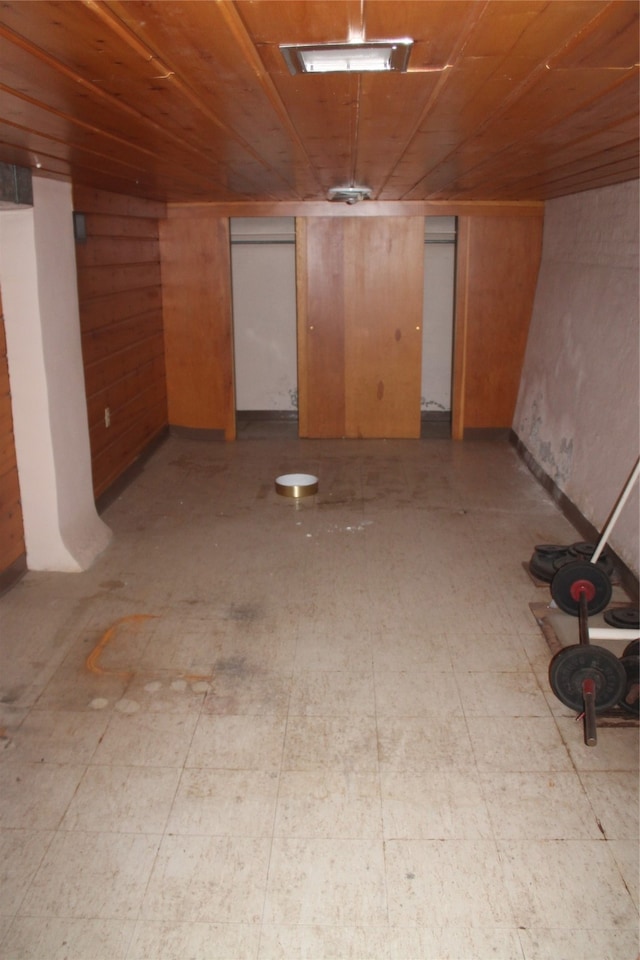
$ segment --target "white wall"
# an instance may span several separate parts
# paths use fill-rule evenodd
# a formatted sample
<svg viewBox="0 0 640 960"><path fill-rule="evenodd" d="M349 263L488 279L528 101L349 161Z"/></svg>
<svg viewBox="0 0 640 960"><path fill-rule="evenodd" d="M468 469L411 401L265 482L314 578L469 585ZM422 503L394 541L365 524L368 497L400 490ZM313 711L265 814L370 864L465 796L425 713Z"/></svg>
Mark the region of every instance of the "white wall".
<svg viewBox="0 0 640 960"><path fill-rule="evenodd" d="M455 274L455 242L456 228L455 217L426 217L424 265L423 324L421 394L421 411L430 413L451 410L452 359Z"/></svg>
<svg viewBox="0 0 640 960"><path fill-rule="evenodd" d="M236 408L240 411L292 411L297 409L297 359L295 229L293 218L232 218L231 223L231 239Z"/></svg>
<svg viewBox="0 0 640 960"><path fill-rule="evenodd" d="M596 528L601 531L637 459L640 432L639 395L639 253L638 230L639 186L637 181L554 200L546 204L542 260L513 429L538 464ZM637 575L639 568L639 545L638 494L636 490L609 539L612 547Z"/></svg>
<svg viewBox="0 0 640 960"><path fill-rule="evenodd" d="M87 568L110 541L110 531L97 515L93 496L89 440L80 335L70 184L57 181L33 179L34 207L0 212L0 284L2 288L15 441L24 524L28 568L39 570L78 571Z"/></svg>

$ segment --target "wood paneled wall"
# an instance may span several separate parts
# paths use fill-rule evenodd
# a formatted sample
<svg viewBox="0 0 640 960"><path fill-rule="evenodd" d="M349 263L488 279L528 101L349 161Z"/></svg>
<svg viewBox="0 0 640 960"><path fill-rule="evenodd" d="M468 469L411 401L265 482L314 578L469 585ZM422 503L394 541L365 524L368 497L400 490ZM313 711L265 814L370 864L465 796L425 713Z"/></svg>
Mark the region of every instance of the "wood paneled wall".
<svg viewBox="0 0 640 960"><path fill-rule="evenodd" d="M26 552L14 438L4 318L0 300L0 590L6 578L8 583L12 578L9 571L20 572L26 568Z"/></svg>
<svg viewBox="0 0 640 960"><path fill-rule="evenodd" d="M458 221L454 374L452 436L460 440L470 430L510 428L513 420L533 305L541 254L543 217L483 217L461 216Z"/></svg>
<svg viewBox="0 0 640 960"><path fill-rule="evenodd" d="M391 432L386 423L378 435L413 436L419 429L419 380L414 410L410 410L411 372L419 361L421 344L396 322L399 317L413 317L413 332L422 320L412 311L422 289L422 238L408 226L419 222L425 211L410 207L412 215L402 216L391 204L388 216L373 217L366 213L349 216L339 207L335 217L307 215L297 207L298 251L297 267L299 356L300 432L302 436L363 436L380 423L379 397L389 398L386 381L375 374L375 349L388 359L397 353L400 359L385 370L398 386L399 406L389 411L394 422L407 418L400 431ZM446 213L459 217L452 436L462 439L466 431L510 428L518 390L541 253L544 205L480 204L476 208L452 206ZM169 413L170 424L205 431L223 431L227 440L235 437L232 317L228 221L221 204L216 216L211 205L169 205L168 219L160 225ZM364 381L368 390L374 381L374 403L359 390ZM373 338L378 346L365 355ZM249 205L246 214L259 212ZM348 317L349 336L343 318Z"/></svg>
<svg viewBox="0 0 640 960"><path fill-rule="evenodd" d="M228 218L183 218L179 212L161 224L162 271L169 422L171 426L206 432L222 431L226 440L235 439L235 419L231 271Z"/></svg>
<svg viewBox="0 0 640 960"><path fill-rule="evenodd" d="M167 400L162 317L162 291L159 245L159 221L166 213L165 204L74 186L74 209L85 214L87 241L76 245L80 315L94 488L96 498L106 491L167 426Z"/></svg>

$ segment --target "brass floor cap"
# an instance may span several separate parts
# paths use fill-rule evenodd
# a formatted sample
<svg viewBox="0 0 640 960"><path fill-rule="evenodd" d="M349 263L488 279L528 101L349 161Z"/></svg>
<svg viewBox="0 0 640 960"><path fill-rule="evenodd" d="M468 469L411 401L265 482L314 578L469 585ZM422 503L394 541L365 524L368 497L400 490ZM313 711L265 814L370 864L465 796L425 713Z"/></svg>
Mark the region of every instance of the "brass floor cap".
<svg viewBox="0 0 640 960"><path fill-rule="evenodd" d="M311 475L298 473L282 475L276 478L275 484L276 492L281 495L293 498L300 498L310 496L318 492L318 477Z"/></svg>

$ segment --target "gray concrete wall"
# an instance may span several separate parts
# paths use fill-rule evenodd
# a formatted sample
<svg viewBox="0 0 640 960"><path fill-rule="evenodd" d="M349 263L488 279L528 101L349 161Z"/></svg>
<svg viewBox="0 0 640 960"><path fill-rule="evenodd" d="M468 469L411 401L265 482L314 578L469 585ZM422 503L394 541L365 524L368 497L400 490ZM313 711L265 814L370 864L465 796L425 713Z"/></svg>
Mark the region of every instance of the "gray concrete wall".
<svg viewBox="0 0 640 960"><path fill-rule="evenodd" d="M640 428L639 377L639 248L638 235L639 181L551 200L546 207L542 260L513 429L536 462L598 530L602 530L638 456ZM608 542L637 575L640 565L638 492L636 488Z"/></svg>

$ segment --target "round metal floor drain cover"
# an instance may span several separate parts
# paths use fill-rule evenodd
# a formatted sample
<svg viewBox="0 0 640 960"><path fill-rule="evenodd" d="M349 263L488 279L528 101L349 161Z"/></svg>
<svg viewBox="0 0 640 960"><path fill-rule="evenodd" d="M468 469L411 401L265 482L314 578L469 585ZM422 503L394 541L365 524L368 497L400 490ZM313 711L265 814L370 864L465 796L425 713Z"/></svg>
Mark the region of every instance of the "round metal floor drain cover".
<svg viewBox="0 0 640 960"><path fill-rule="evenodd" d="M314 475L298 473L292 473L277 477L275 483L276 492L280 495L297 499L310 496L317 493L318 489L318 478Z"/></svg>

